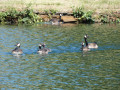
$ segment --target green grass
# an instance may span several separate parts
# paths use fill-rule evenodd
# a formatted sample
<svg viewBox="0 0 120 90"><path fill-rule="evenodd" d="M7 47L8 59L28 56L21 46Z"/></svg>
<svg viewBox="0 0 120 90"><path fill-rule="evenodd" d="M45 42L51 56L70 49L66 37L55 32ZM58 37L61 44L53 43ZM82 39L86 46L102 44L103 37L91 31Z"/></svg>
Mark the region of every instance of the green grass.
<svg viewBox="0 0 120 90"><path fill-rule="evenodd" d="M26 7L27 4L31 3L33 5L31 6L32 8L33 9L37 11L44 11L46 9L55 9L62 12L72 12L72 8L70 7L76 6L74 7L79 7L83 6L85 8L83 9L90 10L101 13L103 12L110 11L120 11L120 0L74 0L76 1L72 0L1 0L0 5L0 10L5 10L9 9L6 7L13 7L19 10L21 10Z"/></svg>
<svg viewBox="0 0 120 90"><path fill-rule="evenodd" d="M41 3L41 5L63 5L60 3Z"/></svg>

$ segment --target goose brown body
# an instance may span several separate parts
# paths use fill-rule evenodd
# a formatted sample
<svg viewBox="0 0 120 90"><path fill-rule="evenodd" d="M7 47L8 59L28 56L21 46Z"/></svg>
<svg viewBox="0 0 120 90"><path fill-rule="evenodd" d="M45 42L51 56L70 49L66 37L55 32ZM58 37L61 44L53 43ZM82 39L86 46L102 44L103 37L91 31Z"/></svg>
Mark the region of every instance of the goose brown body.
<svg viewBox="0 0 120 90"><path fill-rule="evenodd" d="M23 54L22 48L21 50L20 48L20 44L19 42L16 46L16 47L13 51L12 49L12 54L18 54L16 55Z"/></svg>
<svg viewBox="0 0 120 90"><path fill-rule="evenodd" d="M39 48L38 53L41 54L48 54L48 52L51 52L51 49L45 48L45 43L43 44L39 44ZM43 47L43 48L42 49L42 47Z"/></svg>
<svg viewBox="0 0 120 90"><path fill-rule="evenodd" d="M55 18L53 18L49 21L53 24L51 25L59 25L61 20L62 15L61 13L59 17L61 17L59 19Z"/></svg>
<svg viewBox="0 0 120 90"><path fill-rule="evenodd" d="M82 44L81 50L84 51L90 51L90 50L86 45L85 47L83 41Z"/></svg>
<svg viewBox="0 0 120 90"><path fill-rule="evenodd" d="M84 37L85 43L88 48L98 48L98 47L97 43L88 43L87 40L88 36L86 34Z"/></svg>

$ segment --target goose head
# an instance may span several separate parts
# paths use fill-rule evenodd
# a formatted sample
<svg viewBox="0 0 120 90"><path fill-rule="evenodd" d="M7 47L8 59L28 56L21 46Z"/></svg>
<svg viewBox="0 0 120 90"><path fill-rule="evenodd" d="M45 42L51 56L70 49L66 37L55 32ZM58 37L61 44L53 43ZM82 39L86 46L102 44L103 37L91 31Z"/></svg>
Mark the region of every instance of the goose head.
<svg viewBox="0 0 120 90"><path fill-rule="evenodd" d="M20 45L22 44L18 43L14 46L20 47Z"/></svg>
<svg viewBox="0 0 120 90"><path fill-rule="evenodd" d="M44 43L41 45L44 47L47 45Z"/></svg>
<svg viewBox="0 0 120 90"><path fill-rule="evenodd" d="M84 38L88 38L88 35L86 34L85 33Z"/></svg>

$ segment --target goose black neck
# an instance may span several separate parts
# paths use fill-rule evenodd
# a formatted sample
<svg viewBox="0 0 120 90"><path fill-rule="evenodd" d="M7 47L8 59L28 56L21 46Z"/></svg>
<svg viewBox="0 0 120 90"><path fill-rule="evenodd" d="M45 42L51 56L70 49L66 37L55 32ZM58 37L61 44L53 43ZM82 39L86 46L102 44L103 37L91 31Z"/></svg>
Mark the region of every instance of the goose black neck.
<svg viewBox="0 0 120 90"><path fill-rule="evenodd" d="M84 45L82 45L81 50L83 50Z"/></svg>
<svg viewBox="0 0 120 90"><path fill-rule="evenodd" d="M41 49L41 46L39 46L39 49Z"/></svg>
<svg viewBox="0 0 120 90"><path fill-rule="evenodd" d="M84 46L85 45L82 45L82 50Z"/></svg>
<svg viewBox="0 0 120 90"><path fill-rule="evenodd" d="M88 45L87 38L83 38L85 39L85 43L87 47Z"/></svg>
<svg viewBox="0 0 120 90"><path fill-rule="evenodd" d="M18 48L20 48L20 46L15 47Z"/></svg>
<svg viewBox="0 0 120 90"><path fill-rule="evenodd" d="M18 50L20 47L21 46L17 46L14 50Z"/></svg>
<svg viewBox="0 0 120 90"><path fill-rule="evenodd" d="M59 23L61 20L61 16L60 14Z"/></svg>

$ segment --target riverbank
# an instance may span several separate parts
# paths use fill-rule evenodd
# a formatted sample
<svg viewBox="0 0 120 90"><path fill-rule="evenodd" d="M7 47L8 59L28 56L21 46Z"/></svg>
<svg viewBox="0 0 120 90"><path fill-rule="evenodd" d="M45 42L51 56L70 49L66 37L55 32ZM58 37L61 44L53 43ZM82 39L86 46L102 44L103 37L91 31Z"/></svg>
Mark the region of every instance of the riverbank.
<svg viewBox="0 0 120 90"><path fill-rule="evenodd" d="M47 0L43 1L43 0L6 0L1 0L0 5L1 10L0 15L0 22L5 23L3 22L18 23L31 23L44 22L48 21L52 18L59 18L59 14L62 13L63 15L62 21L67 22L68 22L68 20L64 20L69 18L69 22L71 22L70 18L71 19L79 23L91 23L95 22L100 23L100 22L105 23L113 22L117 23L120 22L120 1L118 0L90 0L92 1L86 0L75 0L77 1L69 0L55 0L51 1Z"/></svg>
<svg viewBox="0 0 120 90"><path fill-rule="evenodd" d="M89 10L93 11L97 13L102 13L112 11L119 11L120 9L120 0L1 0L0 5L0 9L1 11L5 11L9 9L10 8L16 8L18 10L23 10L26 6L30 4L32 9L39 12L44 12L44 10L48 10L51 9L58 10L56 11L67 13L65 12L69 13L67 12L71 13L72 11L72 7L84 7L84 9L88 11Z"/></svg>

